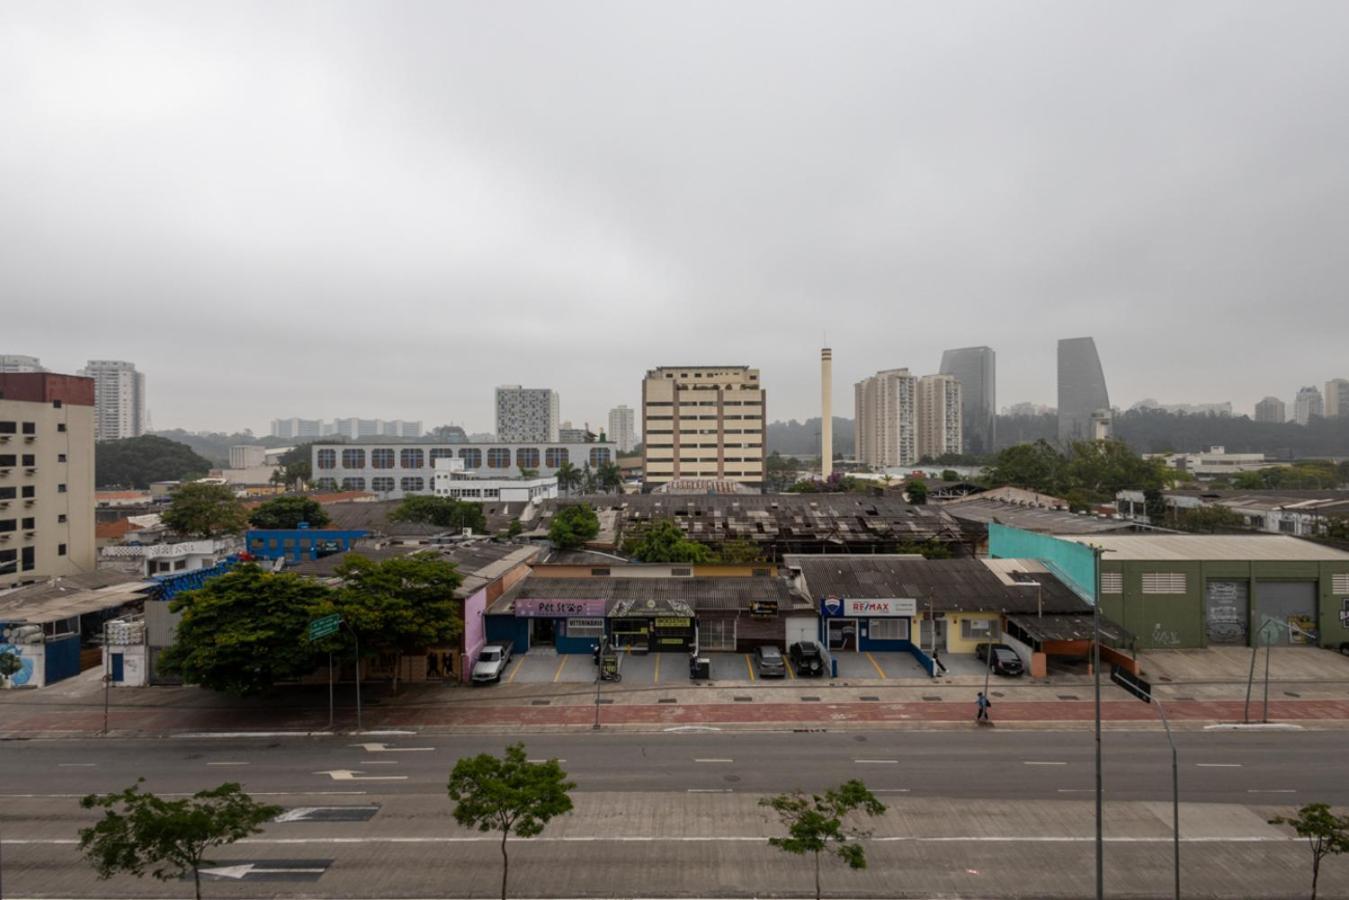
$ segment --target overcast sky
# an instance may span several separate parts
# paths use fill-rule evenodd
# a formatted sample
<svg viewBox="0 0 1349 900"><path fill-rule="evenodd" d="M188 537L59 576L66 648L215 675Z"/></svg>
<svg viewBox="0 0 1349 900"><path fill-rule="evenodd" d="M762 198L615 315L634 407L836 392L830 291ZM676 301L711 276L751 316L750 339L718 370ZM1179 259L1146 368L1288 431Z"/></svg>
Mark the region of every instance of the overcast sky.
<svg viewBox="0 0 1349 900"><path fill-rule="evenodd" d="M0 353L28 353L65 372L94 357L132 360L145 372L155 428L265 430L274 416L403 418L491 431L492 386L510 382L558 389L563 418L600 424L613 404L638 405L643 372L657 364L736 363L760 367L772 419L819 414L818 351L826 334L835 354L835 411L852 416L852 382L882 367L936 372L942 348L987 344L998 352L998 404L1054 401L1056 338L1095 335L1114 404L1231 400L1245 413L1258 398L1349 374L1349 3L1269 2L710 3L76 3L9 1L0 6Z"/></svg>

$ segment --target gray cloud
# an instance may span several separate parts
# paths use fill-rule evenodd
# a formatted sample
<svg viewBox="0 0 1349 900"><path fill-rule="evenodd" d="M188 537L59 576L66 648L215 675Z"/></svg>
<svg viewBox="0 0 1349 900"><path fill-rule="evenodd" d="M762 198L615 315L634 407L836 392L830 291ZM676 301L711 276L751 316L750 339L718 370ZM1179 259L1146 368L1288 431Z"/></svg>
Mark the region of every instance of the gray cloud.
<svg viewBox="0 0 1349 900"><path fill-rule="evenodd" d="M1052 400L1056 338L1095 334L1115 401L1255 400L1349 373L1346 233L1349 227L1349 61L1342 49L1349 12L1341 3L1014 4L761 3L601 4L5 4L0 17L0 296L5 299L0 352L29 352L70 371L92 356L134 359L146 373L157 426L262 428L272 416L384 415L489 428L491 386L510 381L558 388L566 418L597 423L614 403L636 404L645 368L671 362L744 362L761 367L774 418L817 411L816 350L826 332L835 352L836 409L850 409L850 382L883 366L935 371L942 348L985 342L999 351L999 401Z"/></svg>

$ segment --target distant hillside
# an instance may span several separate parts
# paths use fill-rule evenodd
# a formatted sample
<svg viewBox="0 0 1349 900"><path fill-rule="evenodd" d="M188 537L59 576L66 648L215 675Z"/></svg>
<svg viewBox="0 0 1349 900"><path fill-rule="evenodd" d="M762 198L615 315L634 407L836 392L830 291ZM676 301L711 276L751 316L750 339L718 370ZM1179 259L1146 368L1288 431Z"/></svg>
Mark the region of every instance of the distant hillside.
<svg viewBox="0 0 1349 900"><path fill-rule="evenodd" d="M163 437L191 448L198 455L208 460L216 467L224 467L228 465L230 446L250 444L273 448L291 446L296 441L268 436L259 437L249 433L236 433L232 434L218 433L200 434L192 433L179 429L152 432L155 436Z"/></svg>
<svg viewBox="0 0 1349 900"><path fill-rule="evenodd" d="M775 451L785 455L818 457L820 450L821 417L815 417L802 422L795 420L773 422L768 425L766 439L767 450L770 454ZM853 419L835 416L833 420L833 453L849 456L853 453L854 438Z"/></svg>

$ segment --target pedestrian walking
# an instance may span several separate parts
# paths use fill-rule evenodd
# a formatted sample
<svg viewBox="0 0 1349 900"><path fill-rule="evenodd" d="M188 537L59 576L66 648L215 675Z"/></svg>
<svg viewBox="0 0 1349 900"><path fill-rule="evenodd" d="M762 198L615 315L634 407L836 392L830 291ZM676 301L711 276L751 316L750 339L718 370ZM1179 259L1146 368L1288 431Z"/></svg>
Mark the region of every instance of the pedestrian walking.
<svg viewBox="0 0 1349 900"><path fill-rule="evenodd" d="M941 660L939 649L934 648L933 655L934 669L939 671L941 675L947 675L947 668Z"/></svg>
<svg viewBox="0 0 1349 900"><path fill-rule="evenodd" d="M978 692L976 703L977 707L976 722L989 722L988 709L992 704L983 692Z"/></svg>

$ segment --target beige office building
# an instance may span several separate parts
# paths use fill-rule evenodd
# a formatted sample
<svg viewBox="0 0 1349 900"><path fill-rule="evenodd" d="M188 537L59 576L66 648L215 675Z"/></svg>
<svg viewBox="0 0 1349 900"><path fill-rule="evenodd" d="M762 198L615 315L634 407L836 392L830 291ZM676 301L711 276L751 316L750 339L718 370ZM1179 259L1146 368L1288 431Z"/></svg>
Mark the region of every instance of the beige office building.
<svg viewBox="0 0 1349 900"><path fill-rule="evenodd" d="M958 454L962 452L962 385L954 375L937 374L920 377L918 384L918 399L917 404L918 428L917 450L919 459L930 457L934 459L948 453Z"/></svg>
<svg viewBox="0 0 1349 900"><path fill-rule="evenodd" d="M1336 378L1325 383L1324 409L1326 418L1349 416L1349 380L1341 378Z"/></svg>
<svg viewBox="0 0 1349 900"><path fill-rule="evenodd" d="M743 366L661 367L648 371L642 386L642 432L645 444L645 481L648 489L680 480L702 480L735 482L754 489L762 489L764 460L765 392L760 383L758 370Z"/></svg>
<svg viewBox="0 0 1349 900"><path fill-rule="evenodd" d="M94 476L95 389L93 379L46 373L0 374L0 589L53 577L93 571L96 566Z"/></svg>
<svg viewBox="0 0 1349 900"><path fill-rule="evenodd" d="M858 461L865 465L880 468L914 465L918 459L917 413L918 379L905 368L881 371L855 384L855 451Z"/></svg>

